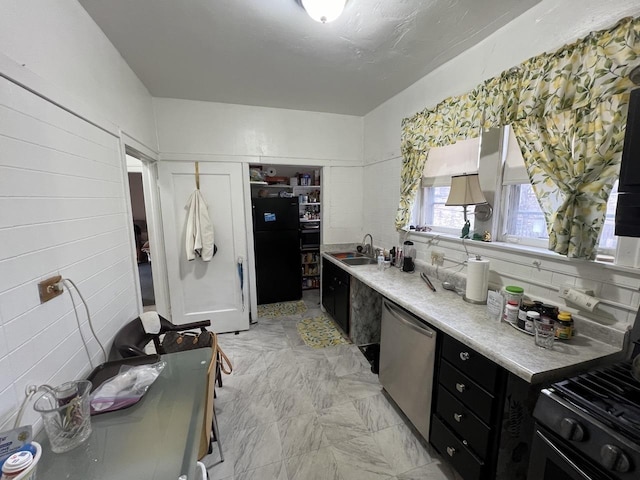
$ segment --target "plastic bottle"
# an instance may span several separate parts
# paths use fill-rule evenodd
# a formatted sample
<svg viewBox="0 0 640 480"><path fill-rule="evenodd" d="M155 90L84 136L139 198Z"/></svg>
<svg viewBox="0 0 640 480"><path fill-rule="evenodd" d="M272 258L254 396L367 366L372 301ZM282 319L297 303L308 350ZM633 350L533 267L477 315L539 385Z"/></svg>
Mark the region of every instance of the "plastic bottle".
<svg viewBox="0 0 640 480"><path fill-rule="evenodd" d="M518 315L518 321L517 326L521 329L525 330L525 324L528 311L534 310L535 305L533 301L527 300L522 300L521 303Z"/></svg>
<svg viewBox="0 0 640 480"><path fill-rule="evenodd" d="M4 463L2 467L2 479L5 480L14 479L23 473L33 462L33 454L28 451L20 451L11 455Z"/></svg>
<svg viewBox="0 0 640 480"><path fill-rule="evenodd" d="M560 311L557 316L556 329L556 337L559 339L568 340L573 337L574 323L571 313L564 311Z"/></svg>
<svg viewBox="0 0 640 480"><path fill-rule="evenodd" d="M519 309L518 305L515 301L511 300L505 305L505 308L503 318L506 322L508 322L512 324L516 324L518 320L518 313Z"/></svg>
<svg viewBox="0 0 640 480"><path fill-rule="evenodd" d="M549 304L542 304L542 310L540 313L542 323L551 324L555 323L557 319L558 309L556 306Z"/></svg>
<svg viewBox="0 0 640 480"><path fill-rule="evenodd" d="M383 269L384 271L384 255L382 250L381 250L378 252L377 261L378 270L382 271Z"/></svg>
<svg viewBox="0 0 640 480"><path fill-rule="evenodd" d="M525 323L525 331L529 332L530 333L534 333L534 323L536 320L540 320L540 315L538 312L534 311L531 311L527 312L527 317Z"/></svg>

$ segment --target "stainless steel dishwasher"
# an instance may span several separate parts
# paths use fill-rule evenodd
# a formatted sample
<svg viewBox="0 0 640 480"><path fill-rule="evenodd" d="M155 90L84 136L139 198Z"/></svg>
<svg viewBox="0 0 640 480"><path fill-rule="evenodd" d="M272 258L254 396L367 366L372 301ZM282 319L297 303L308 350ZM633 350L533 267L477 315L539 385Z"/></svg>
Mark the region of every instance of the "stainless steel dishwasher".
<svg viewBox="0 0 640 480"><path fill-rule="evenodd" d="M422 321L391 302L383 300L381 332L379 380L383 387L409 419L424 438L428 440L431 412L431 405L437 332L429 327Z"/></svg>

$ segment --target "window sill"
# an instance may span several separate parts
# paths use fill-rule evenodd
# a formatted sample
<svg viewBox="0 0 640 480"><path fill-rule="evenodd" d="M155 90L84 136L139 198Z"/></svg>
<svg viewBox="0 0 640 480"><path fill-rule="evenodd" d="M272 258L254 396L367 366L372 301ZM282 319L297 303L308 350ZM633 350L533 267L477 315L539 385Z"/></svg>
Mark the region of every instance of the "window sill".
<svg viewBox="0 0 640 480"><path fill-rule="evenodd" d="M468 250L478 247L485 248L489 250L500 251L511 253L518 253L524 256L537 259L545 259L556 262L588 265L609 270L628 273L636 275L640 273L640 269L631 267L617 265L612 263L597 260L593 261L575 259L571 259L543 248L504 242L486 242L468 239L463 240L459 236L441 232L420 232L410 231L409 235L413 240L420 239L420 243L425 243L429 246L433 245L435 240L444 240L451 243L463 245Z"/></svg>

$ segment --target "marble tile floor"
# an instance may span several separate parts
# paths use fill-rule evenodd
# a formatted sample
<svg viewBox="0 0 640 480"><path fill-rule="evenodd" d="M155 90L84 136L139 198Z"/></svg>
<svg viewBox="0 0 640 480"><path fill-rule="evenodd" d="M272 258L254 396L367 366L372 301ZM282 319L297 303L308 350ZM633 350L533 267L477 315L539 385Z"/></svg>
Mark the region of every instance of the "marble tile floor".
<svg viewBox="0 0 640 480"><path fill-rule="evenodd" d="M219 335L220 344L233 363L234 373L223 377L223 388L217 388L216 409L225 460L220 462L217 448L203 460L212 480L455 480L457 476L448 465L440 461L438 454L408 427L408 422L382 393L378 378L356 346L347 344L318 350L307 347L297 333L296 323L305 317L320 315L318 291L306 291L303 298L309 310L303 315L260 320L245 333Z"/></svg>

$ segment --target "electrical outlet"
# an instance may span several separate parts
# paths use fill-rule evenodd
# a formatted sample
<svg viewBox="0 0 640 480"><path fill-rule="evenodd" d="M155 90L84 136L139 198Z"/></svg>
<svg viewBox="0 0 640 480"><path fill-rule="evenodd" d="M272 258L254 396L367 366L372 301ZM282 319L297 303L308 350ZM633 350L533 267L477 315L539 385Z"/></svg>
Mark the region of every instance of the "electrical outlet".
<svg viewBox="0 0 640 480"><path fill-rule="evenodd" d="M443 266L444 262L444 258L445 256L444 252L435 252L435 251L431 253L431 261L432 265Z"/></svg>
<svg viewBox="0 0 640 480"><path fill-rule="evenodd" d="M55 276L38 283L39 294L41 303L44 303L62 294L63 292L63 287L58 288L57 285L61 282L62 278L61 276Z"/></svg>

